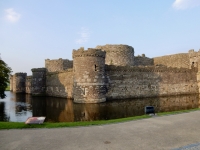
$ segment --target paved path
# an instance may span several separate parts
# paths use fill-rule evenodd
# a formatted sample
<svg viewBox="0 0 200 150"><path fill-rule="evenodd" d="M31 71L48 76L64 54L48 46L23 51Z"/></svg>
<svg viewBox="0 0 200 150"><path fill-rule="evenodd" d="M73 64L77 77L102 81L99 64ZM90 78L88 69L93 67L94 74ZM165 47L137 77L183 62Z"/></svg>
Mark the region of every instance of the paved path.
<svg viewBox="0 0 200 150"><path fill-rule="evenodd" d="M194 111L196 112L186 113L161 117L155 117L147 119L107 125L98 126L80 127L67 128L47 129L33 129L11 130L0 130L0 150L13 150L17 149L38 150L168 150L172 149L177 150L194 150L200 148L200 111Z"/></svg>

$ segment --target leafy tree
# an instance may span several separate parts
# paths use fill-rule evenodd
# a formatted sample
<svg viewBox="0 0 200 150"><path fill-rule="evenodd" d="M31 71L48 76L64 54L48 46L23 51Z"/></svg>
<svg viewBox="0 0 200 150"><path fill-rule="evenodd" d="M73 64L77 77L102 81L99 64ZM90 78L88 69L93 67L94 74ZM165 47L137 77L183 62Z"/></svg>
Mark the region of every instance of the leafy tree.
<svg viewBox="0 0 200 150"><path fill-rule="evenodd" d="M5 93L6 87L7 89L7 85L9 82L9 78L10 74L12 71L10 67L8 67L8 66L4 61L0 59L0 98L2 99L6 97Z"/></svg>

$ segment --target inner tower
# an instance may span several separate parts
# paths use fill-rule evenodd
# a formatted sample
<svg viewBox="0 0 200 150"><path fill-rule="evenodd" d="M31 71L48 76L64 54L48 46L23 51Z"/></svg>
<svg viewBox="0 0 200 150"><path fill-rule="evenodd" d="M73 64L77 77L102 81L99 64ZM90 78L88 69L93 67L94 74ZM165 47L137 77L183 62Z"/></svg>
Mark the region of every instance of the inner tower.
<svg viewBox="0 0 200 150"><path fill-rule="evenodd" d="M130 46L126 45L113 45L107 44L103 46L98 46L95 48L100 49L101 49L106 52L105 64L109 65L122 66L133 66L134 64L134 48Z"/></svg>

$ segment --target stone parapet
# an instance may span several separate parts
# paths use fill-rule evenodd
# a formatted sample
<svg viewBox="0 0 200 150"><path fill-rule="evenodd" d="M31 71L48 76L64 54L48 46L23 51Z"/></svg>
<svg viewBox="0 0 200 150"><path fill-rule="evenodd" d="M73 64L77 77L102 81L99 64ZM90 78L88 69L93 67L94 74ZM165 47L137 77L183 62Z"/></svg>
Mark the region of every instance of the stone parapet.
<svg viewBox="0 0 200 150"><path fill-rule="evenodd" d="M81 48L77 50L73 50L73 58L80 57L100 57L105 58L106 53L100 49L90 48L87 49L89 50L84 50L84 48Z"/></svg>

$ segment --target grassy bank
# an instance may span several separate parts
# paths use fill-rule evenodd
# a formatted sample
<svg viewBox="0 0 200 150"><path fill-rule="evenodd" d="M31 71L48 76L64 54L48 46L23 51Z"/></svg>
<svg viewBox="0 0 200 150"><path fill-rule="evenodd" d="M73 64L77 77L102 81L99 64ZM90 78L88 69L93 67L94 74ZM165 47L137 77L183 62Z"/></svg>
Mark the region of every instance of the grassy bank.
<svg viewBox="0 0 200 150"><path fill-rule="evenodd" d="M52 128L69 127L85 126L98 125L102 125L106 124L117 123L136 120L142 119L149 118L152 116L146 115L142 115L144 116L139 116L124 118L109 120L92 121L80 122L73 122L55 123L46 123L46 122L43 124L36 124L28 125L23 122L0 122L0 130L3 129L14 129L31 128ZM195 108L197 109L185 110L180 111L168 112L158 113L157 116L174 115L174 114L185 113L200 110L199 108Z"/></svg>
<svg viewBox="0 0 200 150"><path fill-rule="evenodd" d="M9 85L6 89L6 91L10 91L10 87Z"/></svg>

